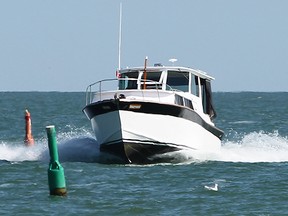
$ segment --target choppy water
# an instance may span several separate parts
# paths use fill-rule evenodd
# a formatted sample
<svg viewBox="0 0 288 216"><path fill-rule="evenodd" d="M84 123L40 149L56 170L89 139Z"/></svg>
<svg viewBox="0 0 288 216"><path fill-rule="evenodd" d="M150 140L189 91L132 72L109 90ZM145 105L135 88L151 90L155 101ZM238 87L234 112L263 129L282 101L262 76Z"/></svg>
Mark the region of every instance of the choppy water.
<svg viewBox="0 0 288 216"><path fill-rule="evenodd" d="M101 159L89 122L81 111L85 102L85 93L58 93L24 92L12 93L0 92L0 215L7 215L113 215L288 215L287 199L288 183L287 165L288 157L288 93L258 93L252 92L230 93L214 93L214 100L218 113L216 125L225 131L225 135L222 145L222 149L218 152L203 152L196 155L191 152L183 152L175 156L183 162L174 164L138 165L112 165L100 163ZM49 161L49 155L45 127L52 124L56 127L60 161L65 170L68 195L64 197L55 197L49 195L47 172ZM24 112L27 107L32 114L32 128L35 141L35 146L28 148L23 145L24 133ZM205 186L213 186L219 184L219 191L206 190Z"/></svg>

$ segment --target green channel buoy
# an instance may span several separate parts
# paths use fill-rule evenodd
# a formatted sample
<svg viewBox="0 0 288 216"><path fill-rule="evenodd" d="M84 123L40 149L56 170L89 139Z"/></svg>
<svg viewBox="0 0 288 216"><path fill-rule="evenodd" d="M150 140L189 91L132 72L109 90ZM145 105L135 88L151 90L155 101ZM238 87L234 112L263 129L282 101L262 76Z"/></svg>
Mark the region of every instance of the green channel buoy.
<svg viewBox="0 0 288 216"><path fill-rule="evenodd" d="M46 130L48 138L48 144L50 157L50 161L48 171L48 180L50 192L50 196L51 195L65 196L67 194L66 187L64 172L64 168L61 165L58 158L58 151L56 137L56 132L55 127L56 126L52 125L46 127Z"/></svg>

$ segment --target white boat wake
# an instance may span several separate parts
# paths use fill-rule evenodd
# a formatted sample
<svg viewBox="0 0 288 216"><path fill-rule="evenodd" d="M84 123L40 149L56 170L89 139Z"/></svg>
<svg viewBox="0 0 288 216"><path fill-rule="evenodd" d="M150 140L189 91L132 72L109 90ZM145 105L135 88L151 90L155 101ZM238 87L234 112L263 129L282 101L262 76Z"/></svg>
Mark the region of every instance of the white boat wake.
<svg viewBox="0 0 288 216"><path fill-rule="evenodd" d="M253 132L246 135L244 135L242 139L238 141L224 141L220 150L211 152L199 152L187 151L182 153L187 159L188 163L191 162L217 161L228 162L258 163L259 162L288 162L288 138L281 136L276 132L272 133L257 132Z"/></svg>
<svg viewBox="0 0 288 216"><path fill-rule="evenodd" d="M193 163L200 163L210 161L235 162L251 163L266 162L288 162L288 137L280 136L277 132L273 133L253 132L243 136L243 138L238 141L226 141L222 143L223 145L219 151L208 152L210 151L202 152L190 150L166 153L165 158L168 153L170 157L175 159L172 163L188 164ZM59 156L59 160L65 162L99 162L106 156L100 154L97 141L91 136L87 137L87 133L84 137L82 133L77 132L69 135L60 133L57 135ZM35 145L31 147L27 147L21 142L18 143L0 142L0 160L5 161L49 161L49 157L48 144L46 143L46 139L42 138L41 140L35 140ZM161 158L161 155L156 156Z"/></svg>

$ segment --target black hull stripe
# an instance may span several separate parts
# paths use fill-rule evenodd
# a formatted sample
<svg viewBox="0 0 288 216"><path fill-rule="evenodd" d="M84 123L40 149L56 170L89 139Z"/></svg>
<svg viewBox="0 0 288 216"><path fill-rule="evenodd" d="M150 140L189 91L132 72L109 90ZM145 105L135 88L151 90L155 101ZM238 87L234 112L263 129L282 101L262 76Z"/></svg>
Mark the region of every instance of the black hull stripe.
<svg viewBox="0 0 288 216"><path fill-rule="evenodd" d="M113 100L110 100L93 103L86 106L83 111L90 120L96 116L99 115L119 110L123 110L150 114L169 115L171 116L183 118L191 121L200 125L220 139L222 138L224 133L219 129L207 123L193 110L187 107L177 105L157 103L156 102L130 101L123 101L117 99ZM131 103L138 106L138 108L130 108Z"/></svg>
<svg viewBox="0 0 288 216"><path fill-rule="evenodd" d="M101 145L100 147L100 151L102 152L106 152L113 155L117 157L125 163L142 164L158 163L165 162L169 162L173 161L173 158L169 157L162 157L158 158L154 156L161 154L163 154L168 152L172 152L180 150L181 149L175 148L177 147L154 145L141 144L137 143L138 144L132 143L128 141L119 141L115 143L110 145Z"/></svg>
<svg viewBox="0 0 288 216"><path fill-rule="evenodd" d="M137 144L146 145L150 145L159 146L175 148L181 149L185 149L196 150L196 149L185 145L172 143L164 143L162 142L141 140L129 139L121 140L123 139L119 139L117 140L113 140L115 141L108 142L101 144L101 146L105 146L114 145L116 143L122 142L126 142L137 145Z"/></svg>

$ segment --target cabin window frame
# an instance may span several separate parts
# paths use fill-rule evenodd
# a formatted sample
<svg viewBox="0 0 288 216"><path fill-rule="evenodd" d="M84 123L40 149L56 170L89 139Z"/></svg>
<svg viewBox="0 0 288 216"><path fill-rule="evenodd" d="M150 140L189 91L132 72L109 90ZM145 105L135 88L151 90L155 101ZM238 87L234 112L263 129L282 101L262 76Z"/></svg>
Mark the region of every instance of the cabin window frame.
<svg viewBox="0 0 288 216"><path fill-rule="evenodd" d="M190 87L189 93L193 94L195 96L199 97L200 93L199 88L199 76L195 75L194 73L190 73L189 87Z"/></svg>
<svg viewBox="0 0 288 216"><path fill-rule="evenodd" d="M166 73L166 81L165 79L166 86L170 86L168 87L173 89L171 90L176 90L184 92L190 92L190 75L188 71L172 70L167 70ZM187 82L186 85L175 85L169 84L169 73L177 73L181 75L186 78ZM186 88L186 89L181 88L178 86L182 86ZM184 74L188 74L185 76L184 75ZM179 77L181 77L180 75Z"/></svg>
<svg viewBox="0 0 288 216"><path fill-rule="evenodd" d="M149 71L150 70L146 71L147 75L147 76L146 80L149 82L146 82L146 85L150 83L151 88L148 87L147 89L162 89L164 88L163 83L163 73L166 71L162 70L158 70L154 71L151 70ZM138 80L139 81L138 86L139 89L143 89L142 87L144 80L144 71L139 71L139 75ZM149 75L150 75L154 73L160 73L159 79L157 81L153 79L149 79ZM153 81L152 86L151 85L151 81ZM159 88L157 87L160 86Z"/></svg>
<svg viewBox="0 0 288 216"><path fill-rule="evenodd" d="M138 89L139 72L140 71L132 71L130 72L122 73L120 79L118 83L118 88L119 90L123 90ZM137 74L137 76L133 77L127 75L131 75L133 73ZM129 86L130 84L130 88ZM130 79L132 80L129 80ZM133 80L134 79L136 80Z"/></svg>

